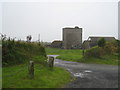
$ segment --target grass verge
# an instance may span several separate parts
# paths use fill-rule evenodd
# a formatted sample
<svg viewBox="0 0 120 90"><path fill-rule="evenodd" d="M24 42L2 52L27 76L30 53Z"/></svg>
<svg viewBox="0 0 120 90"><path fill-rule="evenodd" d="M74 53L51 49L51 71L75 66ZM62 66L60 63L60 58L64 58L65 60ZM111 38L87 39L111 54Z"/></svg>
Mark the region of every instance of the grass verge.
<svg viewBox="0 0 120 90"><path fill-rule="evenodd" d="M82 57L82 51L78 49L73 49L75 50L71 49L67 50L63 49L49 48L45 48L47 55L61 55L56 58L68 61L79 61Z"/></svg>
<svg viewBox="0 0 120 90"><path fill-rule="evenodd" d="M2 68L0 66L0 89L2 89Z"/></svg>
<svg viewBox="0 0 120 90"><path fill-rule="evenodd" d="M3 74L2 72L3 76L3 86L1 87L6 88L57 88L61 87L71 81L71 78L70 73L63 69L58 67L54 67L53 70L48 67L46 67L40 64L35 64L35 74L34 79L29 79L28 76L28 68L27 66L29 65L25 64L21 64L21 65L12 66L8 67L3 67Z"/></svg>
<svg viewBox="0 0 120 90"><path fill-rule="evenodd" d="M63 87L64 84L68 83L71 79L70 73L63 69L58 67L53 67L55 68L51 69L48 67L46 53L44 47L38 43L32 42L28 42L30 43L23 41L14 41L14 39L5 39L7 40L3 40L2 53L2 64L3 66L2 71L2 75L0 78L0 82L2 76L2 87L5 88L56 88ZM28 76L28 63L29 61L33 61L35 62L35 66L34 71L35 69L35 74L34 79L30 79Z"/></svg>
<svg viewBox="0 0 120 90"><path fill-rule="evenodd" d="M102 64L115 65L119 65L120 61L119 59L118 61L118 57L114 55L109 55L111 56L107 55L101 58L88 58L90 59L86 58L88 59L84 58L80 58L82 59L78 62L87 63L91 63L98 64Z"/></svg>
<svg viewBox="0 0 120 90"><path fill-rule="evenodd" d="M51 48L47 48L45 49L47 54L50 55L50 54L53 55L61 55L56 58L67 61L79 62L86 63L102 64L119 65L118 64L119 61L120 63L120 60L118 60L118 55L114 54L115 55L106 55L101 58L92 58L94 57L88 58L83 58L82 54L82 50L78 49L68 50L61 49Z"/></svg>

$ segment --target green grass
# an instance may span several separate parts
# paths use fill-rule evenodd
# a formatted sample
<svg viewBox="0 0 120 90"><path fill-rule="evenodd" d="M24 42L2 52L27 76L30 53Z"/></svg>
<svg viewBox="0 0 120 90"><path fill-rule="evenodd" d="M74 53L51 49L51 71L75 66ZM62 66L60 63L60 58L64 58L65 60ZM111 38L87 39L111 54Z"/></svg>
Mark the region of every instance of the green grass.
<svg viewBox="0 0 120 90"><path fill-rule="evenodd" d="M70 73L61 68L57 67L54 67L53 70L48 67L46 67L40 64L35 64L35 74L34 79L29 79L28 76L28 68L27 66L29 65L25 64L20 64L22 65L11 66L13 67L9 66L11 67L3 67L3 88L56 88L63 87L63 85L64 85L71 81L71 78Z"/></svg>
<svg viewBox="0 0 120 90"><path fill-rule="evenodd" d="M69 50L59 49L51 48L47 48L45 49L47 54L50 55L50 54L53 55L51 54L56 55L61 55L56 58L67 61L79 62L83 63L87 63L102 64L107 64L114 65L118 65L118 62L120 62L120 60L118 60L118 55L113 54L115 55L108 55L104 56L101 58L92 58L94 57L88 58L83 58L82 54L82 50L76 50L78 49L73 50Z"/></svg>
<svg viewBox="0 0 120 90"><path fill-rule="evenodd" d="M2 51L2 65L5 66L13 65L17 64L21 64L25 62L26 60L30 60L37 56L46 57L46 55L45 50L43 46L38 44L39 43L32 43L34 42L28 43L24 41L17 41L9 40L5 40L4 42L3 40Z"/></svg>
<svg viewBox="0 0 120 90"><path fill-rule="evenodd" d="M0 90L2 87L2 68L0 66Z"/></svg>
<svg viewBox="0 0 120 90"><path fill-rule="evenodd" d="M105 64L114 65L118 65L118 62L120 62L120 60L118 60L118 57L114 55L107 55L105 56L101 57L103 58L92 58L92 57L88 59L89 58L83 58L79 61L83 63L88 63L101 64Z"/></svg>
<svg viewBox="0 0 120 90"><path fill-rule="evenodd" d="M67 50L63 49L49 48L45 48L47 55L61 55L56 58L68 61L79 61L82 57L82 50L78 49L74 49L74 50L71 49Z"/></svg>
<svg viewBox="0 0 120 90"><path fill-rule="evenodd" d="M71 77L70 73L65 70L62 68L57 67L53 67L53 69L51 69L48 67L46 53L44 47L40 45L37 43L29 43L21 41L5 40L3 44L2 51L5 53L2 53L2 62L3 66L2 71L2 87L5 88L57 88L62 87L66 84L71 81ZM30 79L28 76L28 62L30 61L34 61L35 63L35 67L34 69L35 75L34 79ZM1 82L1 78L0 80Z"/></svg>

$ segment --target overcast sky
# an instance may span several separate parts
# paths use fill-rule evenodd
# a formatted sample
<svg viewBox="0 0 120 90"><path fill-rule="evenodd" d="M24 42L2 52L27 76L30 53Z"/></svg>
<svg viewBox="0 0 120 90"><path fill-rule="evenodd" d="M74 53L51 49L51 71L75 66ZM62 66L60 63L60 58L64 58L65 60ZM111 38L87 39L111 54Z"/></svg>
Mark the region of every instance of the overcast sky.
<svg viewBox="0 0 120 90"><path fill-rule="evenodd" d="M40 32L40 38L42 41L46 41L51 42L54 40L62 40L62 28L67 27L73 27L78 26L81 28L83 28L83 40L87 39L90 36L112 36L116 38L118 38L118 3L114 1L118 1L116 0L110 0L110 2L104 2L101 0L103 2L97 2L97 0L95 0L91 2L78 2L74 1L70 2L71 1L61 2L50 1L42 2L36 2L32 0L24 2L13 2L16 0L12 0L12 2L8 2L8 0L4 0L6 1L0 3L0 31L8 36L12 37L16 37L18 39L23 39L25 40L27 35L32 35L34 41L38 39L38 35Z"/></svg>

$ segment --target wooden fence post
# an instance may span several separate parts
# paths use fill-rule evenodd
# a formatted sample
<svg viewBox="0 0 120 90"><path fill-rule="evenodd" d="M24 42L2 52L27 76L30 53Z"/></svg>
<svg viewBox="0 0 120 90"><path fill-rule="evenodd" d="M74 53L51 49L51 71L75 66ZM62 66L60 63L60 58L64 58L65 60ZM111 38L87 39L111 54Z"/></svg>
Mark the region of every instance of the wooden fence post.
<svg viewBox="0 0 120 90"><path fill-rule="evenodd" d="M49 67L53 67L54 63L54 57L50 56L49 57L49 62L48 60Z"/></svg>
<svg viewBox="0 0 120 90"><path fill-rule="evenodd" d="M29 64L28 70L29 74L28 72L29 75L29 78L33 79L34 77L34 61L30 61Z"/></svg>

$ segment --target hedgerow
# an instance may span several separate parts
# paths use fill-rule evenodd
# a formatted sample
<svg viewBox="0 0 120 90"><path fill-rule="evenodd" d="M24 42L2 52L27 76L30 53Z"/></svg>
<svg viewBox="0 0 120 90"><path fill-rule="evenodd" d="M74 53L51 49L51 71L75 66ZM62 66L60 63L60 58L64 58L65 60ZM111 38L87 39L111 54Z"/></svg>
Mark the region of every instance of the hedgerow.
<svg viewBox="0 0 120 90"><path fill-rule="evenodd" d="M114 40L116 41L108 42L106 43L104 47L102 47L96 46L91 48L87 50L86 50L85 54L85 58L86 56L87 58L90 57L100 58L105 55L117 54L120 55L120 41L118 40Z"/></svg>
<svg viewBox="0 0 120 90"><path fill-rule="evenodd" d="M39 56L39 59L41 59L40 62L42 63L46 61L43 59L46 59L46 54L45 50L43 46L39 44L34 42L30 42L20 41L21 40L15 41L16 40L9 38L5 38L7 39L2 39L2 62L3 66L6 65L12 65L24 63L26 61L33 60L33 61L35 60L34 57Z"/></svg>

